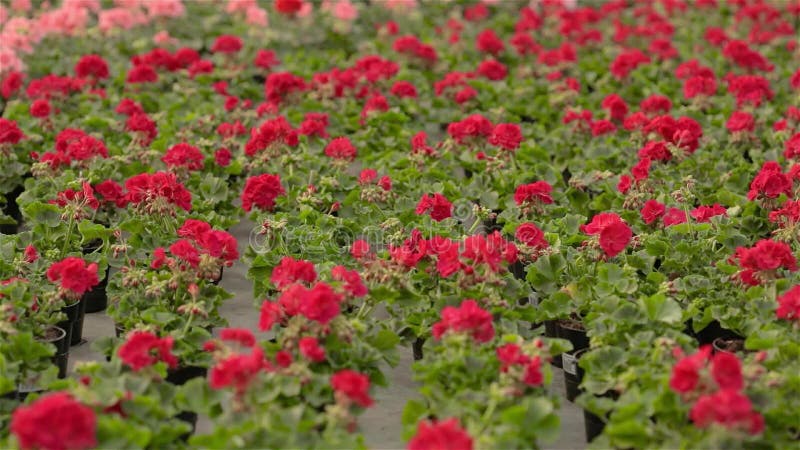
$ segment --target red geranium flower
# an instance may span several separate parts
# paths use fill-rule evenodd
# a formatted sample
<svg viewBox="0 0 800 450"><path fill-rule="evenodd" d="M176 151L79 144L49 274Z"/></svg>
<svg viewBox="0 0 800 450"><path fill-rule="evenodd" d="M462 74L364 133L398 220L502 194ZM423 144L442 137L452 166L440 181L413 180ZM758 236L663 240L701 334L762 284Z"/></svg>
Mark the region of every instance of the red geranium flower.
<svg viewBox="0 0 800 450"><path fill-rule="evenodd" d="M628 113L628 104L617 94L610 94L605 97L601 104L602 107L608 112L611 119L620 122L624 120Z"/></svg>
<svg viewBox="0 0 800 450"><path fill-rule="evenodd" d="M153 83L158 81L158 74L152 66L145 64L135 66L127 73L126 82L131 84L144 83Z"/></svg>
<svg viewBox="0 0 800 450"><path fill-rule="evenodd" d="M325 361L326 357L324 348L320 346L318 340L313 337L304 337L299 340L298 345L300 352L304 357L313 362L320 362Z"/></svg>
<svg viewBox="0 0 800 450"><path fill-rule="evenodd" d="M344 282L344 289L347 295L354 297L364 297L368 292L368 288L364 285L360 275L356 270L348 270L343 266L339 265L334 267L331 271L331 275L333 280Z"/></svg>
<svg viewBox="0 0 800 450"><path fill-rule="evenodd" d="M122 186L113 180L106 180L94 186L94 191L99 194L104 202L113 204L117 207L125 207L128 203Z"/></svg>
<svg viewBox="0 0 800 450"><path fill-rule="evenodd" d="M738 247L732 259L737 260L741 269L739 277L742 282L749 285L757 285L776 276L779 269L784 268L792 273L798 270L797 262L790 246L784 242L774 241L770 239L762 239L750 248Z"/></svg>
<svg viewBox="0 0 800 450"><path fill-rule="evenodd" d="M503 42L492 29L486 29L478 34L476 38L476 47L479 51L496 55L502 52L505 47Z"/></svg>
<svg viewBox="0 0 800 450"><path fill-rule="evenodd" d="M220 53L231 54L236 53L242 49L243 45L242 40L238 36L228 35L217 36L210 50L215 53Z"/></svg>
<svg viewBox="0 0 800 450"><path fill-rule="evenodd" d="M408 442L408 450L436 450L440 449L467 450L473 450L473 440L465 430L461 428L456 418L451 418L446 420L435 422L423 421L419 423L416 435Z"/></svg>
<svg viewBox="0 0 800 450"><path fill-rule="evenodd" d="M506 66L500 62L492 59L488 59L480 63L476 71L477 74L492 81L497 81L505 79L508 73L508 70Z"/></svg>
<svg viewBox="0 0 800 450"><path fill-rule="evenodd" d="M796 286L794 286L782 295L778 297L778 306L776 310L776 315L778 319L800 321L800 285Z"/></svg>
<svg viewBox="0 0 800 450"><path fill-rule="evenodd" d="M709 206L702 205L692 210L690 214L696 221L702 223L709 222L711 218L717 216L726 214L727 209L721 205L717 203L713 205Z"/></svg>
<svg viewBox="0 0 800 450"><path fill-rule="evenodd" d="M721 425L726 428L743 428L751 434L759 434L764 429L764 419L760 414L752 410L752 404L747 396L735 390L723 389L711 395L706 395L697 400L690 412L690 418L697 428L705 428L714 423Z"/></svg>
<svg viewBox="0 0 800 450"><path fill-rule="evenodd" d="M580 228L582 232L588 235L597 235L599 238L599 245L603 250L607 258L613 257L620 253L625 249L632 238L632 232L629 226L615 213L601 213L594 216L589 224L583 225Z"/></svg>
<svg viewBox="0 0 800 450"><path fill-rule="evenodd" d="M750 132L754 130L755 126L755 122L753 116L749 113L742 111L735 111L730 117L726 123L726 127L731 133L746 132Z"/></svg>
<svg viewBox="0 0 800 450"><path fill-rule="evenodd" d="M296 260L290 256L284 256L278 265L273 270L270 279L271 283L279 289L282 289L297 282L304 282L309 285L316 281L317 275L313 263L305 260Z"/></svg>
<svg viewBox="0 0 800 450"><path fill-rule="evenodd" d="M438 222L450 217L452 217L453 205L445 196L439 193L436 193L432 195L424 194L419 201L414 212L418 215L429 213L432 219Z"/></svg>
<svg viewBox="0 0 800 450"><path fill-rule="evenodd" d="M175 168L182 167L187 169L190 171L202 170L205 157L198 148L187 143L179 143L169 148L165 154L161 159L169 168Z"/></svg>
<svg viewBox="0 0 800 450"><path fill-rule="evenodd" d="M324 149L325 155L338 160L349 161L355 160L357 153L356 149L347 137L338 137L329 142Z"/></svg>
<svg viewBox="0 0 800 450"><path fill-rule="evenodd" d="M664 215L666 211L665 205L655 200L650 200L646 201L640 212L642 218L645 223L649 225L656 221Z"/></svg>
<svg viewBox="0 0 800 450"><path fill-rule="evenodd" d="M78 257L68 257L60 261L52 264L47 271L47 277L52 282L59 281L61 289L72 294L72 296L78 298L98 284L99 282L97 274L98 267L96 263L91 263L87 265L85 261Z"/></svg>
<svg viewBox="0 0 800 450"><path fill-rule="evenodd" d="M543 231L537 227L534 223L522 223L517 228L515 234L515 239L529 247L540 249L547 248L549 245L548 241L545 239Z"/></svg>
<svg viewBox="0 0 800 450"><path fill-rule="evenodd" d="M747 196L748 200L754 200L758 198L765 199L773 199L778 197L782 194L792 197L792 182L788 175L784 174L779 164L773 161L769 161L764 163L760 171L752 181Z"/></svg>
<svg viewBox="0 0 800 450"><path fill-rule="evenodd" d="M128 336L125 343L120 346L117 353L121 360L135 371L151 366L160 361L165 362L170 368L174 368L178 366L178 360L171 352L173 345L173 337L160 338L156 335L146 331L135 331Z"/></svg>
<svg viewBox="0 0 800 450"><path fill-rule="evenodd" d="M69 394L65 392L57 392L44 395L29 405L19 405L13 412L10 425L10 431L17 439L22 449L61 450L83 450L97 447L97 419L93 410L77 401Z"/></svg>
<svg viewBox="0 0 800 450"><path fill-rule="evenodd" d="M95 54L83 55L74 68L75 75L80 78L87 78L104 79L109 77L109 70L107 62L100 56Z"/></svg>
<svg viewBox="0 0 800 450"><path fill-rule="evenodd" d="M211 369L209 373L209 384L211 388L216 390L233 387L238 394L242 394L258 376L263 371L268 368L267 362L264 358L264 353L258 345L252 347L250 352L245 354L234 354L218 361Z"/></svg>
<svg viewBox="0 0 800 450"><path fill-rule="evenodd" d="M505 150L512 151L516 150L519 146L523 138L520 126L516 124L505 123L495 125L495 126L488 140L491 145L497 146Z"/></svg>
<svg viewBox="0 0 800 450"><path fill-rule="evenodd" d="M32 117L39 118L44 118L49 116L51 112L51 107L49 101L46 99L38 99L33 101L30 107L30 113Z"/></svg>
<svg viewBox="0 0 800 450"><path fill-rule="evenodd" d="M332 320L340 314L340 304L342 300L342 296L338 294L327 284L322 282L317 282L310 290L305 289L300 298L299 313L306 317L307 319L315 321L323 325L327 325Z"/></svg>
<svg viewBox="0 0 800 450"><path fill-rule="evenodd" d="M135 133L137 142L143 146L148 146L158 134L156 123L145 113L134 113L128 117L125 126L125 130Z"/></svg>
<svg viewBox="0 0 800 450"><path fill-rule="evenodd" d="M370 381L368 376L348 369L344 369L337 372L331 376L330 383L335 392L342 395L347 399L363 407L368 407L373 404L373 400L369 395Z"/></svg>
<svg viewBox="0 0 800 450"><path fill-rule="evenodd" d="M255 206L262 210L269 211L273 211L275 204L275 199L280 196L285 195L285 190L281 184L280 175L265 174L248 178L246 182L241 196L242 206L244 210L249 212Z"/></svg>
<svg viewBox="0 0 800 450"><path fill-rule="evenodd" d="M22 132L18 127L16 122L14 121L3 118L0 118L0 145L7 144L16 144L26 136Z"/></svg>
<svg viewBox="0 0 800 450"><path fill-rule="evenodd" d="M552 204L553 200L551 194L552 190L552 186L548 183L544 181L538 181L533 183L518 186L515 191L514 198L515 203L521 206L525 204L534 203Z"/></svg>
<svg viewBox="0 0 800 450"><path fill-rule="evenodd" d="M672 389L679 393L686 393L692 391L697 387L700 377L700 371L705 367L711 353L711 346L703 346L697 353L683 358L677 362L673 368L669 384Z"/></svg>
<svg viewBox="0 0 800 450"><path fill-rule="evenodd" d="M261 49L257 51L253 64L257 67L269 70L274 66L280 64L280 62L277 58L274 51Z"/></svg>
<svg viewBox="0 0 800 450"><path fill-rule="evenodd" d="M171 210L162 203L166 202L167 206L174 205L187 211L191 210L191 194L177 179L176 174L164 172L157 172L152 174L146 173L133 176L126 181L125 186L127 191L126 200L131 203L145 209L148 213L161 213Z"/></svg>
<svg viewBox="0 0 800 450"><path fill-rule="evenodd" d="M483 343L491 341L495 335L495 331L492 323L493 319L491 313L479 307L476 300L468 299L463 301L459 307L448 306L443 309L441 313L441 320L433 325L432 331L433 336L438 340L448 331L467 334L473 338L477 343Z"/></svg>
<svg viewBox="0 0 800 450"><path fill-rule="evenodd" d="M220 331L220 340L225 341L234 342L245 347L251 347L256 345L256 338L251 330L243 328L225 328Z"/></svg>
<svg viewBox="0 0 800 450"><path fill-rule="evenodd" d="M232 157L231 151L226 148L221 148L214 152L214 159L216 164L221 167L226 167L230 164Z"/></svg>
<svg viewBox="0 0 800 450"><path fill-rule="evenodd" d="M671 207L666 212L663 217L663 223L665 227L682 224L687 222L688 218L685 211L679 208Z"/></svg>
<svg viewBox="0 0 800 450"><path fill-rule="evenodd" d="M298 130L298 134L309 136L316 136L322 138L328 138L327 128L329 124L329 116L325 113L306 113L302 122Z"/></svg>
<svg viewBox="0 0 800 450"><path fill-rule="evenodd" d="M289 15L297 13L303 6L303 0L275 0L274 5L275 8L279 13Z"/></svg>
<svg viewBox="0 0 800 450"><path fill-rule="evenodd" d="M390 91L394 96L401 98L417 98L418 95L416 87L411 83L407 81L396 81Z"/></svg>

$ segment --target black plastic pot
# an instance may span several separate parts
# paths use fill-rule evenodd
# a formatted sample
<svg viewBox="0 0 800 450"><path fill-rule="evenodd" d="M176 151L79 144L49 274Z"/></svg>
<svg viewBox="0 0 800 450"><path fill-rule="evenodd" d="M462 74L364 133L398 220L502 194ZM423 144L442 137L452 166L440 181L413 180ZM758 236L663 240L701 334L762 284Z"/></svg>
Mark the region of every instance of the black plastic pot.
<svg viewBox="0 0 800 450"><path fill-rule="evenodd" d="M605 422L601 418L590 412L586 410L583 410L584 421L585 435L587 444L602 433L605 427Z"/></svg>
<svg viewBox="0 0 800 450"><path fill-rule="evenodd" d="M72 341L73 325L77 320L80 313L81 302L76 302L72 304L64 307L60 310L68 317L63 321L56 324L56 325L66 331L66 342L70 345Z"/></svg>
<svg viewBox="0 0 800 450"><path fill-rule="evenodd" d="M589 339L586 332L581 323L573 320L560 320L556 322L558 326L557 331L558 337L564 339L569 340L572 344L573 348L572 352L574 352L589 347Z"/></svg>
<svg viewBox="0 0 800 450"><path fill-rule="evenodd" d="M513 275L517 279L522 280L526 280L526 265L519 261L517 261L509 266L509 270Z"/></svg>
<svg viewBox="0 0 800 450"><path fill-rule="evenodd" d="M207 373L207 368L198 366L181 366L177 368L168 370L166 380L168 382L175 385L183 385L191 379L196 378L206 377Z"/></svg>
<svg viewBox="0 0 800 450"><path fill-rule="evenodd" d="M504 211L500 209L491 210L495 218L492 218L483 220L483 226L485 230L486 234L490 234L496 231L502 231L503 226L497 223L497 217Z"/></svg>
<svg viewBox="0 0 800 450"><path fill-rule="evenodd" d="M18 393L15 389L14 391L8 392L4 394L0 395L0 399L14 401L18 401Z"/></svg>
<svg viewBox="0 0 800 450"><path fill-rule="evenodd" d="M177 368L168 370L166 380L168 382L175 385L183 385L190 380L196 378L206 377L207 373L207 368L198 366L181 366ZM187 411L182 411L176 415L176 418L185 422L191 426L191 430L187 433L181 436L181 439L185 441L195 432L198 416L195 412Z"/></svg>
<svg viewBox="0 0 800 450"><path fill-rule="evenodd" d="M420 361L423 357L423 346L425 342L425 338L416 338L412 343L412 347L413 357L415 361Z"/></svg>
<svg viewBox="0 0 800 450"><path fill-rule="evenodd" d="M180 436L180 439L185 442L192 436L196 429L196 425L198 418L198 414L194 412L186 411L182 411L174 417L190 425L191 429L188 433Z"/></svg>
<svg viewBox="0 0 800 450"><path fill-rule="evenodd" d="M585 348L580 350L568 352L562 355L565 386L566 398L571 402L573 402L581 392L580 387L584 372L578 364L580 357L589 349Z"/></svg>
<svg viewBox="0 0 800 450"><path fill-rule="evenodd" d="M685 322L685 326L683 330L683 333L693 338L694 339L696 339L696 336L692 326L692 320L690 319Z"/></svg>
<svg viewBox="0 0 800 450"><path fill-rule="evenodd" d="M63 328L56 326L48 329L48 335L39 339L42 342L48 342L53 344L56 348L56 352L52 358L52 362L58 367L58 378L66 378L69 353L69 341L67 340L68 332Z"/></svg>
<svg viewBox="0 0 800 450"><path fill-rule="evenodd" d="M69 341L71 346L75 346L80 344L84 342L82 337L84 320L85 315L86 311L86 302L81 299L77 304L78 307L77 316L72 324L72 329L71 336Z"/></svg>
<svg viewBox="0 0 800 450"><path fill-rule="evenodd" d="M545 334L546 337L556 338L560 336L558 336L558 325L556 320L549 320L545 321L544 320ZM558 368L562 368L562 357L560 354L553 357L550 364Z"/></svg>
<svg viewBox="0 0 800 450"><path fill-rule="evenodd" d="M730 330L723 328L717 320L713 320L706 327L699 331L695 332L696 339L699 345L711 345L717 338L728 339L743 339L743 337Z"/></svg>
<svg viewBox="0 0 800 450"><path fill-rule="evenodd" d="M107 287L110 269L107 267L104 278L94 287L83 295L82 301L85 305L85 313L94 313L102 311L106 309L108 301L107 293L106 289Z"/></svg>
<svg viewBox="0 0 800 450"><path fill-rule="evenodd" d="M5 195L6 202L2 207L3 213L16 221L16 224L6 224L0 225L0 233L5 234L15 234L19 231L19 227L22 221L22 215L17 202L18 197L24 192L24 186L19 186Z"/></svg>

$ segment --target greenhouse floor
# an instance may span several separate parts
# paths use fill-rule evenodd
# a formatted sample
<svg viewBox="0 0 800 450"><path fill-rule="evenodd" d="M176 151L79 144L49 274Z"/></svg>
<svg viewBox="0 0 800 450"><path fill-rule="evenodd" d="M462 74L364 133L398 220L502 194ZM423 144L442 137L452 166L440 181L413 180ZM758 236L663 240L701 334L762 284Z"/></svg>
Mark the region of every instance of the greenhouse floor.
<svg viewBox="0 0 800 450"><path fill-rule="evenodd" d="M401 436L401 417L406 401L418 392L411 373L412 353L410 348L400 349L400 362L395 368L386 368L389 381L388 388L379 388L374 391L375 405L360 416L359 423L369 448L379 450L399 449L406 448ZM225 269L221 286L236 296L220 308L222 315L228 320L230 327L240 327L257 330L258 314L254 313L255 309L252 294L252 283L246 277L246 266L237 262L233 267ZM549 444L544 444L544 449L584 449L586 445L584 435L584 425L582 409L563 398L564 388L563 374L560 369L554 368L554 376L550 389L562 395L560 411L562 433L558 440ZM92 349L92 343L101 337L113 335L114 326L112 321L104 312L85 315L83 336L87 343L71 348L69 357L70 371L75 364L82 361L100 360L102 355ZM254 223L244 220L229 231L238 238L240 255L244 253ZM202 429L209 425L201 420L197 428Z"/></svg>

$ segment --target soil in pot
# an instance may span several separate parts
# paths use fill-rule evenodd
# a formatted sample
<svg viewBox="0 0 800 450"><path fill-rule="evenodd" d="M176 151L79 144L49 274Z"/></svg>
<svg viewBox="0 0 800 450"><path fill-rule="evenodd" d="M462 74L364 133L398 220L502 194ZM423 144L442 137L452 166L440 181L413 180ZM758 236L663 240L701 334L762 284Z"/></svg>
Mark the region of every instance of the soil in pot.
<svg viewBox="0 0 800 450"><path fill-rule="evenodd" d="M746 342L742 339L736 339L718 338L713 341L712 345L715 352L725 352L734 354L738 353L742 353L746 352L744 344Z"/></svg>
<svg viewBox="0 0 800 450"><path fill-rule="evenodd" d="M572 319L562 319L557 321L558 323L557 337L568 340L572 343L573 348L573 352L589 347L589 339L583 323L578 320Z"/></svg>
<svg viewBox="0 0 800 450"><path fill-rule="evenodd" d="M222 279L224 271L224 267L220 267L219 273L218 277L214 280L211 281L211 284L215 285L219 285Z"/></svg>
<svg viewBox="0 0 800 450"><path fill-rule="evenodd" d="M69 342L67 339L68 333L65 329L58 326L48 328L45 332L45 336L39 339L39 341L52 343L56 348L56 352L52 358L52 362L58 367L58 378L66 378L69 353Z"/></svg>
<svg viewBox="0 0 800 450"><path fill-rule="evenodd" d="M716 338L731 339L743 339L743 337L732 331L724 328L721 325L716 319L707 325L706 327L694 333L699 345L711 345Z"/></svg>

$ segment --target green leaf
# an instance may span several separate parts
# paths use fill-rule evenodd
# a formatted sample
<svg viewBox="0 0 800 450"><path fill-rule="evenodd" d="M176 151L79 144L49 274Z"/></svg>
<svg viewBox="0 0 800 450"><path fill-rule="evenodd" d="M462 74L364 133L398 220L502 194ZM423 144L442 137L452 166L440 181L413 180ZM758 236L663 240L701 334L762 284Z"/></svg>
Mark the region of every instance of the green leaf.
<svg viewBox="0 0 800 450"><path fill-rule="evenodd" d="M641 300L647 316L650 320L668 323L672 324L680 322L682 318L682 310L680 306L675 300L668 298L662 293L659 293Z"/></svg>
<svg viewBox="0 0 800 450"><path fill-rule="evenodd" d="M373 336L369 339L369 343L377 349L381 351L385 351L393 349L400 343L400 339L398 335L392 331L387 329L381 329L377 334Z"/></svg>
<svg viewBox="0 0 800 450"><path fill-rule="evenodd" d="M41 223L51 228L57 227L61 222L61 213L58 207L55 205L38 202L34 202L23 207L23 215L33 223Z"/></svg>
<svg viewBox="0 0 800 450"><path fill-rule="evenodd" d="M94 223L88 220L83 220L78 225L78 230L82 237L81 244L87 244L97 240L101 240L106 242L113 232L109 229L100 224Z"/></svg>

